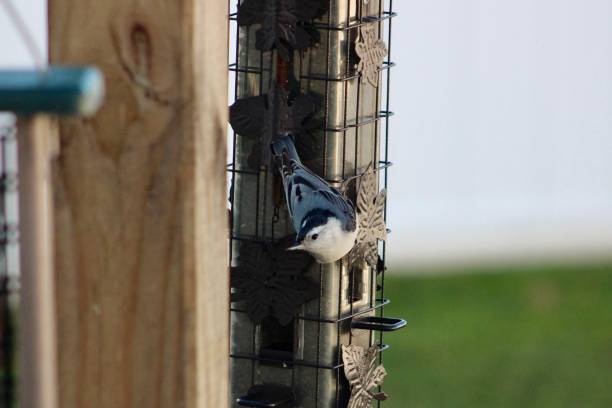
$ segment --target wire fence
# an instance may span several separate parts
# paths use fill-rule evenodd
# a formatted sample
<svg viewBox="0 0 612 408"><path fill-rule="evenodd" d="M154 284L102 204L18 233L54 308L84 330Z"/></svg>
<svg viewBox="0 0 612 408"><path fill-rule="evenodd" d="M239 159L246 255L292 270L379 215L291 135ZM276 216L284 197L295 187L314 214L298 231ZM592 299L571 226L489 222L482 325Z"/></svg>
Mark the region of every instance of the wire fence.
<svg viewBox="0 0 612 408"><path fill-rule="evenodd" d="M6 114L0 114L0 278L0 405L4 407L16 407L17 397L16 387L17 381L16 357L17 351L17 316L19 297L18 234L17 222L18 218L17 183L17 153L16 128L13 116Z"/></svg>

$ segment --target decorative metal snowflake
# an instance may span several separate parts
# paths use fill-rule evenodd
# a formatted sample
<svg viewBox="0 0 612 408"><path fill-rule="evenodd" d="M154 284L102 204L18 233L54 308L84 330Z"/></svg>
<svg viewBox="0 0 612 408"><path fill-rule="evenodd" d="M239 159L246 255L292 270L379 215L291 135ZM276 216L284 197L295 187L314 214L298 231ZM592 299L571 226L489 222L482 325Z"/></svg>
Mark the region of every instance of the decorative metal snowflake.
<svg viewBox="0 0 612 408"><path fill-rule="evenodd" d="M372 399L381 401L388 399L385 393L377 393L370 391L381 385L386 375L386 371L382 365L377 365L379 350L378 346L374 345L367 350L359 346L353 345L346 346L342 344L342 357L344 364L344 373L350 384L351 388L351 396L349 401L348 408L370 408Z"/></svg>
<svg viewBox="0 0 612 408"><path fill-rule="evenodd" d="M286 251L293 242L294 236L289 236L273 244L245 241L240 242L240 254L238 258L237 266L231 268L231 286L236 290L231 296L231 302L244 302L247 314L253 322L258 323L268 316L274 316L282 326L291 322L301 305L319 296L319 285L304 278L303 274L312 262L312 258L307 253L300 251Z"/></svg>
<svg viewBox="0 0 612 408"><path fill-rule="evenodd" d="M378 191L377 184L377 171L371 167L358 178L357 197L357 204L359 229L357 237L357 242L349 254L349 262L352 263L361 259L365 260L369 266L378 270L380 267L378 252L378 240L386 240L387 235L387 231L384 218L384 214L386 197L386 190Z"/></svg>
<svg viewBox="0 0 612 408"><path fill-rule="evenodd" d="M383 40L377 37L375 24L368 24L360 27L360 37L355 46L356 53L361 58L357 66L357 70L368 83L375 87L377 86L378 78L378 69L381 67L388 52L387 48Z"/></svg>
<svg viewBox="0 0 612 408"><path fill-rule="evenodd" d="M296 144L298 149L310 143L301 143L298 136L307 135L310 128L310 120L315 111L315 104L312 98L301 93L292 98L286 90L274 84L267 94L239 99L230 107L230 123L235 131L240 135L254 140L253 148L248 160L249 166L253 169L258 169L262 165L269 165L271 157L270 143L278 136L290 133L296 137Z"/></svg>
<svg viewBox="0 0 612 408"><path fill-rule="evenodd" d="M310 47L318 38L316 30L312 30L307 24L314 19L323 15L327 10L327 0L244 0L238 10L238 22L242 27L260 23L261 27L256 31L256 48L262 51L268 51L275 47L283 59L288 60L292 50L300 50Z"/></svg>

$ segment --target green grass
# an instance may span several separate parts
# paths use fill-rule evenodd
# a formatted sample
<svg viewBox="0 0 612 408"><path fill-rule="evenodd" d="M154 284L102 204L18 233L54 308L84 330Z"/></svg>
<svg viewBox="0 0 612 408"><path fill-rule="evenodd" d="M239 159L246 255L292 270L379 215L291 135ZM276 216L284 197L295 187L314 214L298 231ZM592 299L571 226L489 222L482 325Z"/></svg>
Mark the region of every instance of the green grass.
<svg viewBox="0 0 612 408"><path fill-rule="evenodd" d="M425 277L389 276L386 281L385 297L392 299L392 304L384 310L386 315L404 317L409 325L400 332L387 334L384 341L392 346L383 357L388 373L384 388L391 398L382 405L386 408L465 407L612 407L612 265L585 267L535 268L513 273L478 273L463 275Z"/></svg>

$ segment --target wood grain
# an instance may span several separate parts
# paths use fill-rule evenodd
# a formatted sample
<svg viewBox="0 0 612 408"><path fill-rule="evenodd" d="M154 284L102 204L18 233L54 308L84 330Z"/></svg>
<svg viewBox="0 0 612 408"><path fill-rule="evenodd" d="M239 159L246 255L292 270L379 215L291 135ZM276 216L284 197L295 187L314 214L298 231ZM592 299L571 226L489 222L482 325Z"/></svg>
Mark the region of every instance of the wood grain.
<svg viewBox="0 0 612 408"><path fill-rule="evenodd" d="M61 408L182 407L228 407L228 302L226 152L227 80L227 0L104 0L50 0L49 4L50 60L58 64L95 64L105 73L108 97L102 110L92 119L69 119L60 121L60 155L54 166L59 343L60 404Z"/></svg>

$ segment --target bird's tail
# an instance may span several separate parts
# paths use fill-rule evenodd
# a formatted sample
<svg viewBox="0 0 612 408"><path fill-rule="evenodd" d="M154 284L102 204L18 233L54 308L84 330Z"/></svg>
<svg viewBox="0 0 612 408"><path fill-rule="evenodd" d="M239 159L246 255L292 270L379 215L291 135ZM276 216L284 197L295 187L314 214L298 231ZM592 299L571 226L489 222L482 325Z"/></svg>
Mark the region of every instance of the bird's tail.
<svg viewBox="0 0 612 408"><path fill-rule="evenodd" d="M278 163L282 163L288 160L290 161L293 160L301 164L301 162L296 150L295 145L294 139L292 135L285 135L274 140L271 145L273 154L275 159Z"/></svg>

